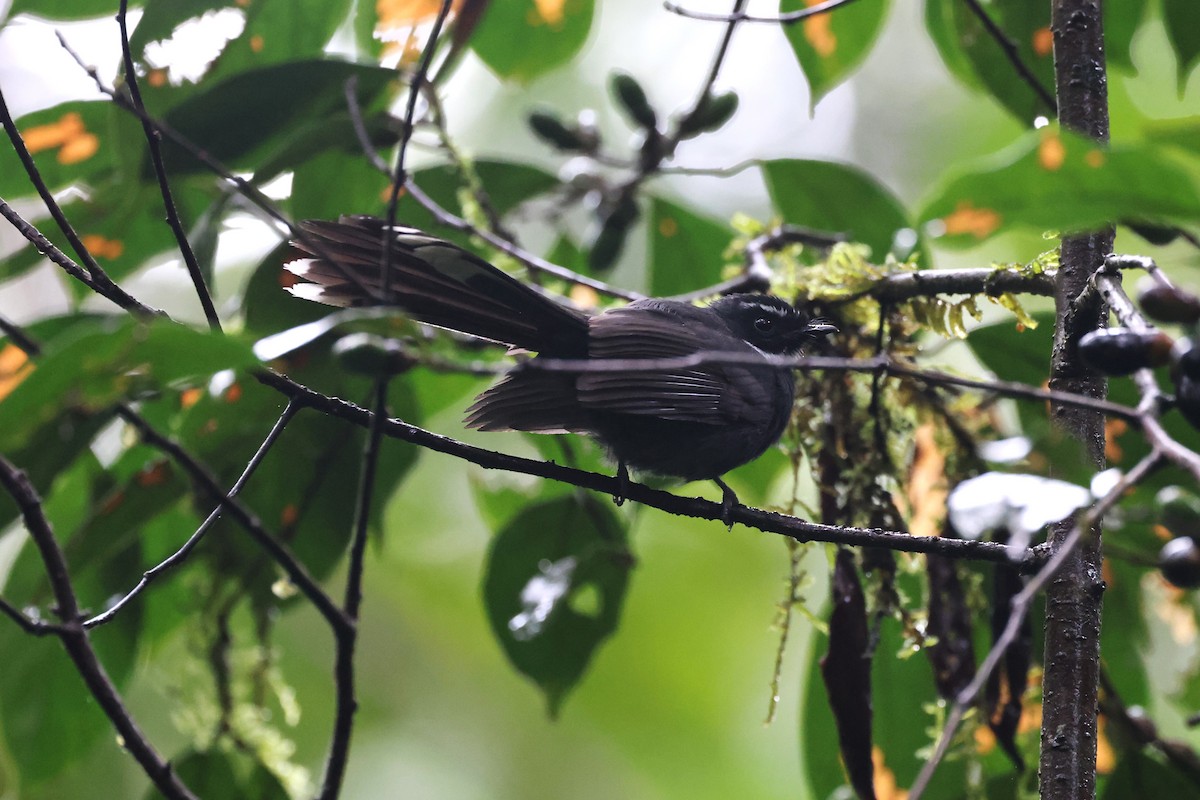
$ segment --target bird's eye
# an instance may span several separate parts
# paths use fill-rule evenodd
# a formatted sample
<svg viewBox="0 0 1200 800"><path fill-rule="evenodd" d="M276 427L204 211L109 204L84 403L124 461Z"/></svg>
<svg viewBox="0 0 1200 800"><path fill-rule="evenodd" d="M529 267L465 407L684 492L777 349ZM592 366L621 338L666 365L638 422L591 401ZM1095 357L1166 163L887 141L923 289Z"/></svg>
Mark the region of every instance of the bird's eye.
<svg viewBox="0 0 1200 800"><path fill-rule="evenodd" d="M772 318L760 317L754 321L754 328L761 333L770 333L773 329L775 321Z"/></svg>

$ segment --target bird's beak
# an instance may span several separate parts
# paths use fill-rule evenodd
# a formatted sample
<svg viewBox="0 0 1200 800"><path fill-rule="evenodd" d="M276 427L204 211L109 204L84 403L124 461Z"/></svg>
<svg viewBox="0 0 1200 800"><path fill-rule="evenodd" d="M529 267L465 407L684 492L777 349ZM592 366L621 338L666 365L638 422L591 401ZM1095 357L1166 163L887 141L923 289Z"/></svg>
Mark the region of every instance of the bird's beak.
<svg viewBox="0 0 1200 800"><path fill-rule="evenodd" d="M815 337L822 337L839 331L829 320L822 318L817 318L810 321L806 327L805 332L809 335Z"/></svg>

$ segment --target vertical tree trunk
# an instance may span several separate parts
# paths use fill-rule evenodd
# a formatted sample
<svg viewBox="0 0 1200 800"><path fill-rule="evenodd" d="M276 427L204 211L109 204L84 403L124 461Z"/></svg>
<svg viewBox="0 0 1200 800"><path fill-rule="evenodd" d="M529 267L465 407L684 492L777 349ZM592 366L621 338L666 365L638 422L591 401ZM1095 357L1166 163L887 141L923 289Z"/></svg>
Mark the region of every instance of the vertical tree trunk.
<svg viewBox="0 0 1200 800"><path fill-rule="evenodd" d="M1044 800L1089 800L1094 797L1097 729L1097 697L1102 589L1099 525L1095 528L1048 586L1046 600L1044 696L1040 764L1040 792ZM1057 96L1061 126L1105 142L1108 138L1107 80L1104 50L1101 0L1051 0ZM1108 311L1098 300L1078 309L1071 306L1113 245L1113 229L1063 238L1056 296L1057 323L1050 384L1053 388L1102 398L1107 392L1106 379L1083 366L1075 348L1080 336L1104 323ZM1063 430L1080 441L1088 457L1098 468L1104 464L1104 418L1100 413L1057 406L1051 411ZM1072 527L1068 524L1051 529L1051 545L1060 546Z"/></svg>

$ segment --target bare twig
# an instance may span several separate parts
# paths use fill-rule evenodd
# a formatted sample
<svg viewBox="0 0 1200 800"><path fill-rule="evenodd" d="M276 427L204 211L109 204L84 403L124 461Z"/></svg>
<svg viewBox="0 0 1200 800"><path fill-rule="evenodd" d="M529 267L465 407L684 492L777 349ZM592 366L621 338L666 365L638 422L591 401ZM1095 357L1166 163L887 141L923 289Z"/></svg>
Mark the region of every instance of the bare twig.
<svg viewBox="0 0 1200 800"><path fill-rule="evenodd" d="M656 359L560 359L541 357L524 361L511 369L527 369L573 373L649 371L684 369L715 363L762 364L805 371L833 371L882 373L909 377L929 384L961 386L1006 396L1045 401L1096 411L1133 422L1140 422L1144 414L1137 409L1102 399L1060 391L1042 389L1015 382L969 378L910 366L885 354L863 359L813 356L763 356L756 353L709 351L684 356ZM509 371L498 363L494 368L496 372ZM484 365L474 365L477 370Z"/></svg>
<svg viewBox="0 0 1200 800"><path fill-rule="evenodd" d="M484 467L537 476L616 496L621 496L675 515L714 520L724 520L721 502L684 497L633 482L622 483L618 478L570 468L558 464L513 456L477 447L431 432L397 419L388 419L384 425L385 435L411 442L427 449L447 454ZM738 505L728 514L731 520L765 532L780 534L799 541L819 541L856 546L875 546L907 552L937 553L948 557L1004 563L1029 571L1037 569L1045 558L1038 548L1030 548L1014 565L1005 546L987 542L915 536L902 532L818 524L778 513ZM370 424L372 412L342 399L324 395L275 372L258 372L255 376L259 381L306 406L363 427Z"/></svg>
<svg viewBox="0 0 1200 800"><path fill-rule="evenodd" d="M145 305L121 289L101 271L102 278L82 268L52 243L32 224L26 221L2 199L0 199L0 214L28 241L51 261L59 266L69 275L95 292L122 308L144 317L165 316L161 311Z"/></svg>
<svg viewBox="0 0 1200 800"><path fill-rule="evenodd" d="M645 297L640 293L620 288L567 269L528 252L491 232L477 227L440 206L413 182L409 181L406 188L411 196L434 215L438 222L448 227L475 235L491 246L517 260L530 269L573 284L588 287L603 295L632 301Z"/></svg>
<svg viewBox="0 0 1200 800"><path fill-rule="evenodd" d="M664 0L663 6L665 10L683 17L705 21L732 23L747 22L754 23L791 24L813 16L831 12L851 4L855 0L827 0L796 11L784 13L773 16L758 16L739 11L726 15L692 11L684 8L680 5L669 0Z"/></svg>
<svg viewBox="0 0 1200 800"><path fill-rule="evenodd" d="M195 796L180 779L169 762L158 753L129 713L117 689L101 663L82 624L80 610L64 554L44 513L40 496L26 475L0 455L0 484L15 500L24 520L25 526L42 559L55 601L55 611L61 621L57 634L92 696L108 717L122 740L123 746L135 759L159 791L172 800L197 800Z"/></svg>
<svg viewBox="0 0 1200 800"><path fill-rule="evenodd" d="M164 121L152 117L143 109L136 107L125 97L104 84L95 68L88 65L77 52L73 50L62 35L57 33L60 45L92 80L97 89L121 109L133 115L182 149L211 172L236 188L240 194L261 211L271 220L284 228L292 238L306 239L304 232L297 226L265 195L250 182L236 175L201 147L192 142Z"/></svg>
<svg viewBox="0 0 1200 800"><path fill-rule="evenodd" d="M142 125L163 202L167 222L175 237L181 256L192 282L205 316L212 330L221 331L221 324L199 264L189 242L172 195L161 152L161 134L144 118ZM128 34L127 15L128 0L121 0L116 18L120 32L125 84L132 107L144 112L145 108L140 92Z"/></svg>
<svg viewBox="0 0 1200 800"><path fill-rule="evenodd" d="M136 429L146 442L169 456L215 501L265 550L336 631L350 624L342 612L309 573L306 567L280 542L264 529L260 520L239 501L225 493L208 470L176 442L158 432L142 416L125 406L118 406L118 414Z"/></svg>
<svg viewBox="0 0 1200 800"><path fill-rule="evenodd" d="M103 612L85 621L83 626L90 628L101 626L111 621L130 602L145 590L154 580L185 562L191 553L221 516L227 504L240 493L287 425L299 410L297 405L289 403L234 485L197 529L178 550L144 573L138 583ZM142 417L123 405L122 411L151 443L156 443L167 451L169 442L147 426L142 424ZM178 457L183 451L179 446L170 446L170 452Z"/></svg>
<svg viewBox="0 0 1200 800"><path fill-rule="evenodd" d="M2 598L0 598L0 612L14 621L25 633L37 636L41 636L51 634L62 635L63 630L61 626L39 620L23 612Z"/></svg>
<svg viewBox="0 0 1200 800"><path fill-rule="evenodd" d="M366 550L375 480L387 411L388 377L380 377L375 383L373 412L361 463L360 480L353 531L350 546L343 612L351 624L336 631L335 666L335 701L334 722L319 800L333 800L339 795L348 760L354 717L357 707L354 667ZM410 84L408 101L387 208L379 267L382 298L389 299L394 253L393 245L400 192L408 182L405 157L413 129L417 101L426 78L441 31L452 5L452 0L443 0L425 46L419 66Z"/></svg>

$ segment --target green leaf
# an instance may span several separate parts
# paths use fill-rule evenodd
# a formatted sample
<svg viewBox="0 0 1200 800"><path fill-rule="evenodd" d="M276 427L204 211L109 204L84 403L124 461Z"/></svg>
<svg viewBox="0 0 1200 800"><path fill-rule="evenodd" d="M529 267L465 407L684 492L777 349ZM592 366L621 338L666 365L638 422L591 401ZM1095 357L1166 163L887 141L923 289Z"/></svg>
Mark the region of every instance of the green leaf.
<svg viewBox="0 0 1200 800"><path fill-rule="evenodd" d="M112 16L117 12L119 4L116 0L14 0L9 10L9 18L21 13L28 13L45 18L59 20L78 20L105 15Z"/></svg>
<svg viewBox="0 0 1200 800"><path fill-rule="evenodd" d="M32 786L50 779L72 765L107 735L112 758L120 757L113 727L85 686L74 665L55 637L30 637L12 624L0 626L0 651L5 652L4 680L0 682L0 725L21 784ZM137 606L129 608L111 623L89 634L108 676L120 687L129 676L136 660L142 612ZM141 572L140 546L135 541L99 568L72 572L73 585L83 602L96 601L133 586ZM31 543L26 542L5 587L5 598L20 605L36 603L45 610L51 603L43 566Z"/></svg>
<svg viewBox="0 0 1200 800"><path fill-rule="evenodd" d="M190 20L198 20L209 12L233 7L229 0L147 0L142 16L130 36L130 50L135 60L141 60L147 43L169 39L177 27Z"/></svg>
<svg viewBox="0 0 1200 800"><path fill-rule="evenodd" d="M650 293L656 297L678 294L714 284L720 280L725 261L723 255L733 236L732 228L669 201L654 197L650 207L650 236L649 277Z"/></svg>
<svg viewBox="0 0 1200 800"><path fill-rule="evenodd" d="M236 751L226 752L212 750L203 752L192 751L172 760L172 767L182 781L198 798L238 798L242 800L288 800L289 796L284 786L264 765ZM145 800L159 800L165 796L152 786L145 796Z"/></svg>
<svg viewBox="0 0 1200 800"><path fill-rule="evenodd" d="M118 281L142 267L155 255L173 250L178 246L165 223L159 188L149 183L135 183L117 179L97 186L86 196L64 207L64 211L87 249L111 278ZM186 226L193 216L193 208L208 204L214 191L211 179L201 182L184 180L174 181L173 190L177 208ZM8 259L0 269L0 274L13 275L45 263L45 258L28 244ZM49 220L41 220L38 226L43 235L74 260L76 255L56 225ZM71 278L66 284L78 298L93 294L81 283Z"/></svg>
<svg viewBox="0 0 1200 800"><path fill-rule="evenodd" d="M566 694L579 682L599 644L616 630L632 560L625 544L625 532L610 505L589 495L574 494L526 507L497 534L489 554L483 589L487 613L494 633L515 668L536 682L546 696L550 716L556 715Z"/></svg>
<svg viewBox="0 0 1200 800"><path fill-rule="evenodd" d="M1100 800L1129 800L1133 798L1162 798L1195 796L1196 786L1182 770L1166 765L1140 750L1132 749L1125 753L1108 779Z"/></svg>
<svg viewBox="0 0 1200 800"><path fill-rule="evenodd" d="M1160 148L1152 144L1118 145L1106 150L1087 138L1050 128L1024 134L1016 144L941 185L919 215L924 224L938 219L945 230L939 242L952 246L972 246L998 233L1023 228L1045 231L1076 231L1098 228L1112 221L1131 218L1146 222L1187 223L1200 217L1200 194L1193 179Z"/></svg>
<svg viewBox="0 0 1200 800"><path fill-rule="evenodd" d="M289 201L293 219L335 219L342 214L365 214L379 216L384 214L389 181L387 177L376 170L360 152L356 154L337 151L329 151L301 163L294 169L291 195Z"/></svg>
<svg viewBox="0 0 1200 800"><path fill-rule="evenodd" d="M1200 158L1200 115L1178 118L1149 121L1143 128L1143 135L1151 142L1174 148L1192 157Z"/></svg>
<svg viewBox="0 0 1200 800"><path fill-rule="evenodd" d="M1104 32L1105 52L1109 64L1131 72L1135 71L1130 52L1131 42L1146 16L1147 0L1124 0L1120 2L1107 4L1104 9Z"/></svg>
<svg viewBox="0 0 1200 800"><path fill-rule="evenodd" d="M883 753L883 767L894 773L898 786L909 787L923 763L917 752L931 743L930 727L934 721L926 706L937 701L930 662L919 653L900 658L903 643L898 621L891 618L881 620L880 638L873 654L871 671L873 718L872 742ZM813 797L828 798L847 782L840 760L832 715L819 668L819 660L825 649L824 642L813 648L812 658L804 678L804 702L799 724L799 739L804 773ZM925 796L937 800L959 800L965 781L965 770L962 760L945 762Z"/></svg>
<svg viewBox="0 0 1200 800"><path fill-rule="evenodd" d="M810 85L811 107L815 108L819 101L853 72L865 59L883 27L889 8L889 0L863 0L850 6L782 26ZM780 12L785 13L806 8L812 4L804 0L784 0L780 4Z"/></svg>
<svg viewBox="0 0 1200 800"><path fill-rule="evenodd" d="M897 232L913 227L902 205L891 193L871 176L855 167L829 162L806 160L779 160L766 162L763 167L767 186L776 209L786 222L832 232L845 232L851 240L871 246L873 259L880 261L890 251Z"/></svg>
<svg viewBox="0 0 1200 800"><path fill-rule="evenodd" d="M1193 0L1163 0L1163 20L1166 27L1168 39L1174 49L1178 65L1178 87L1181 98L1192 70L1200 60L1200 5Z"/></svg>
<svg viewBox="0 0 1200 800"><path fill-rule="evenodd" d="M950 71L970 88L985 90L1026 125L1039 116L1052 116L1052 110L1016 71L1005 50L968 6L960 0L930 0L926 4L926 27ZM1040 0L1013 0L1003 3L984 3L982 7L994 23L1016 46L1019 59L1033 74L1038 84L1052 95L1054 91L1053 44L1050 28L1050 5Z"/></svg>
<svg viewBox="0 0 1200 800"><path fill-rule="evenodd" d="M360 103L368 115L382 104L397 75L393 70L332 60L308 60L276 64L239 73L222 82L206 83L206 87L171 108L165 119L168 125L231 169L261 169L269 159L272 174L287 168L322 148L358 149L346 107L345 84L352 77L357 80ZM208 171L204 166L169 140L164 145L164 159L170 174Z"/></svg>
<svg viewBox="0 0 1200 800"><path fill-rule="evenodd" d="M257 363L248 345L235 338L198 331L165 321L146 323L120 317L91 325L57 349L48 349L38 362L37 368L0 403L0 451L9 452L28 443L39 426L57 417L68 409L84 413L101 411L121 399L182 380L205 377L221 370Z"/></svg>
<svg viewBox="0 0 1200 800"><path fill-rule="evenodd" d="M17 121L18 127L46 185L54 192L75 183L94 184L111 175L119 166L116 150L118 138L114 125L115 107L107 101L72 101L25 115ZM25 170L15 156L9 155L0 161L0 197L10 198L28 196L34 193Z"/></svg>
<svg viewBox="0 0 1200 800"><path fill-rule="evenodd" d="M1104 665L1122 700L1128 706L1142 706L1152 701L1146 668L1145 657L1149 647L1149 634L1142 602L1141 579L1145 572L1143 567L1131 564L1123 559L1111 558L1106 560L1105 569L1106 588L1104 602L1105 625L1101 628L1101 654ZM1114 535L1128 538L1122 530Z"/></svg>
<svg viewBox="0 0 1200 800"><path fill-rule="evenodd" d="M226 8L235 8L244 15L245 25L239 34L214 53L206 72L198 82L171 83L166 80L141 80L140 85L146 105L156 116L163 116L166 110L199 93L209 91L221 83L264 68L309 60L328 60L325 50L338 27L348 17L351 0L288 0L284 2L223 3ZM178 23L198 16L209 7L210 0L202 0L203 5L182 0L165 0L167 7L157 12L151 20L154 26L142 39L139 26L133 37L143 48L148 39L170 34ZM303 90L303 83L294 88Z"/></svg>
<svg viewBox="0 0 1200 800"><path fill-rule="evenodd" d="M490 69L502 78L526 82L567 62L578 53L589 34L594 12L594 0L565 0L557 4L538 3L533 0L506 0L491 3L471 39L471 47Z"/></svg>

